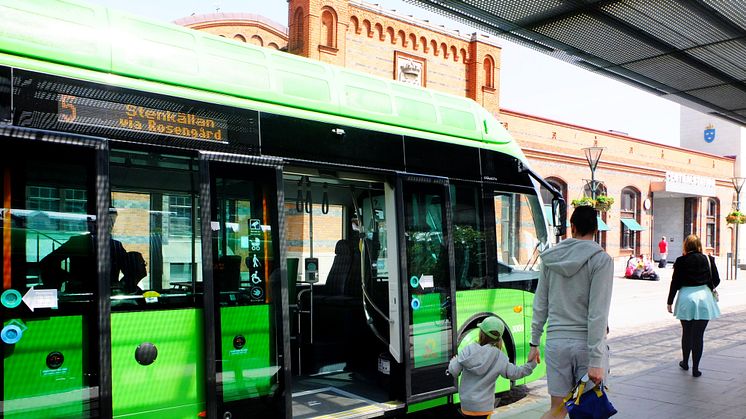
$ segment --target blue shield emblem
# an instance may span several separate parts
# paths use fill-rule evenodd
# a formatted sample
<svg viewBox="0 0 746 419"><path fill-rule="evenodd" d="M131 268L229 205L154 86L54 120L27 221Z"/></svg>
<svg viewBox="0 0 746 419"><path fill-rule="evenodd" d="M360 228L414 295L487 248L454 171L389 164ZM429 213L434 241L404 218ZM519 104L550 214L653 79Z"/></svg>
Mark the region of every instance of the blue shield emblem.
<svg viewBox="0 0 746 419"><path fill-rule="evenodd" d="M704 130L704 138L705 142L710 143L714 141L716 133L716 130L713 128L708 129Z"/></svg>

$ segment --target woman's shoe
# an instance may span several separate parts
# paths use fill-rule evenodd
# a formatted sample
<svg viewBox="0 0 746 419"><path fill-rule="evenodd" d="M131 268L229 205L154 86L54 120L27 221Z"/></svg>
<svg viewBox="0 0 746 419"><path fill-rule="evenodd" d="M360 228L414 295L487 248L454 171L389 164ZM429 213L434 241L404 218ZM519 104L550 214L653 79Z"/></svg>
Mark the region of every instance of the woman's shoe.
<svg viewBox="0 0 746 419"><path fill-rule="evenodd" d="M680 361L679 364L680 368L686 371L687 370L689 369L688 364L683 361Z"/></svg>
<svg viewBox="0 0 746 419"><path fill-rule="evenodd" d="M693 377L699 377L703 374L698 370L693 370L692 373Z"/></svg>

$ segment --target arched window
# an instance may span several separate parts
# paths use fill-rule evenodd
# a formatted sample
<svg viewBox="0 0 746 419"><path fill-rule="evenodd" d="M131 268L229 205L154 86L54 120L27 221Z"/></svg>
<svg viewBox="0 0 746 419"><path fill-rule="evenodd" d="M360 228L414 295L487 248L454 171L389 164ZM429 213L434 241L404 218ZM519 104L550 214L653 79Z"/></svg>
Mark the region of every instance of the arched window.
<svg viewBox="0 0 746 419"><path fill-rule="evenodd" d="M303 44L303 9L299 7L295 11L293 19L293 23L294 27L292 39L293 48L295 49L302 48Z"/></svg>
<svg viewBox="0 0 746 419"><path fill-rule="evenodd" d="M710 249L716 254L719 252L718 246L719 242L718 225L717 221L719 218L719 201L715 198L707 198L707 208L705 224L705 248Z"/></svg>
<svg viewBox="0 0 746 419"><path fill-rule="evenodd" d="M262 46L263 46L263 42L262 38L258 35L253 35L251 39L251 43L255 45Z"/></svg>
<svg viewBox="0 0 746 419"><path fill-rule="evenodd" d="M551 227L552 224L552 200L555 196L547 189L542 186L540 190L544 208L544 212L546 217ZM567 183L560 179L555 177L549 177L545 179L551 186L560 192L562 197L563 197L567 203ZM557 236L553 235L552 235L555 244L558 240ZM567 237L568 230L562 238ZM570 214L568 212L567 217L569 218ZM569 226L569 222L566 222Z"/></svg>
<svg viewBox="0 0 746 419"><path fill-rule="evenodd" d="M352 16L350 19L350 21L351 23L355 34L360 34L360 26L358 18L356 16Z"/></svg>
<svg viewBox="0 0 746 419"><path fill-rule="evenodd" d="M238 34L234 35L233 39L242 42L246 43L246 38L242 35L241 34Z"/></svg>
<svg viewBox="0 0 746 419"><path fill-rule="evenodd" d="M643 229L640 223L640 192L635 188L631 187L627 187L622 190L620 201L620 220L621 226L620 245L620 249L625 250L629 250L632 254L638 255L640 251L640 233Z"/></svg>
<svg viewBox="0 0 746 419"><path fill-rule="evenodd" d="M322 45L332 48L336 48L337 19L336 14L333 9L326 7L322 10L321 19L321 39Z"/></svg>
<svg viewBox="0 0 746 419"><path fill-rule="evenodd" d="M494 88L494 68L495 66L494 61L490 55L485 56L483 63L485 78L484 86L490 88Z"/></svg>

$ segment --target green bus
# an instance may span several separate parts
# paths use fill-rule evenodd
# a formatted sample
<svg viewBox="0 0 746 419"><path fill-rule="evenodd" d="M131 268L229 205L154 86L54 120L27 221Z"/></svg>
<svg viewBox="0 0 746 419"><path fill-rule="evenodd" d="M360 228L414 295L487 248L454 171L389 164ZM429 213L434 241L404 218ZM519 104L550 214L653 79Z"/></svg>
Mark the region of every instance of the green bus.
<svg viewBox="0 0 746 419"><path fill-rule="evenodd" d="M0 159L2 318L2 418L68 418L91 417L153 418L358 418L400 416L458 401L454 379L445 374L446 365L459 348L476 339L475 324L486 316L495 314L506 324L505 351L514 363L526 362L540 251L549 244L548 231L564 227L565 207L560 195L530 169L520 148L495 118L471 100L376 77L71 0L0 1ZM519 384L499 379L498 392L543 376L541 367ZM539 192L543 186L555 196L545 207Z"/></svg>

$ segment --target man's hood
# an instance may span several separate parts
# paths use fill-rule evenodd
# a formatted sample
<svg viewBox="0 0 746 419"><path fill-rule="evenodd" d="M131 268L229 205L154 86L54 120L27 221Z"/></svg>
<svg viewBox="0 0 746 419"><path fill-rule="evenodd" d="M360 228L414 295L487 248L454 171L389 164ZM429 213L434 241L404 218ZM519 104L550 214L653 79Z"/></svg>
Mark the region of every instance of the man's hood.
<svg viewBox="0 0 746 419"><path fill-rule="evenodd" d="M594 241L569 238L542 253L541 256L542 263L549 269L566 277L570 277L576 274L585 263L596 254L604 251L603 248Z"/></svg>

